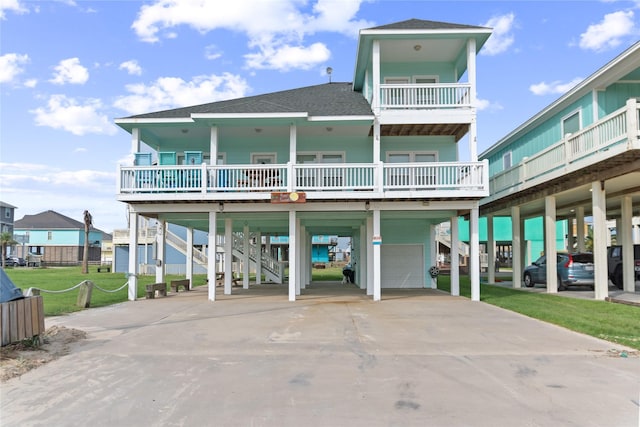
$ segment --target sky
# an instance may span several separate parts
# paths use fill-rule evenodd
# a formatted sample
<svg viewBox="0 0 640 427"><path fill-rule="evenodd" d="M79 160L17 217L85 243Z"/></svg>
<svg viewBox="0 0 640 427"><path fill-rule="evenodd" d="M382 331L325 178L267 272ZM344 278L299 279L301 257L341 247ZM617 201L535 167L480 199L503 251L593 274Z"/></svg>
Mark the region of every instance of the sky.
<svg viewBox="0 0 640 427"><path fill-rule="evenodd" d="M640 1L494 1L364 0L250 0L54 1L0 0L0 201L16 206L16 220L51 209L82 222L85 209L91 211L94 226L106 232L127 228L126 205L116 200L116 172L118 164L130 164L131 136L113 123L115 118L327 83L326 67L332 67L332 82L352 82L359 30L414 18L493 28L493 33L477 58L477 115L478 153L485 150L640 39ZM461 160L468 160L468 142L460 145Z"/></svg>

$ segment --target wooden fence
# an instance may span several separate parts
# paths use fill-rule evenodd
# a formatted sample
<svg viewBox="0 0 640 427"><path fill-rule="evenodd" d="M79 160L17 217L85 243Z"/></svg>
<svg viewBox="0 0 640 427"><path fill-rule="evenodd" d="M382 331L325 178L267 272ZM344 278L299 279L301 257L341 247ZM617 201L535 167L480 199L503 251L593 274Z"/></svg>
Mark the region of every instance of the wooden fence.
<svg viewBox="0 0 640 427"><path fill-rule="evenodd" d="M45 330L43 301L42 296L33 296L2 303L0 305L0 317L1 345L3 346L26 339L30 339L36 336L43 334Z"/></svg>

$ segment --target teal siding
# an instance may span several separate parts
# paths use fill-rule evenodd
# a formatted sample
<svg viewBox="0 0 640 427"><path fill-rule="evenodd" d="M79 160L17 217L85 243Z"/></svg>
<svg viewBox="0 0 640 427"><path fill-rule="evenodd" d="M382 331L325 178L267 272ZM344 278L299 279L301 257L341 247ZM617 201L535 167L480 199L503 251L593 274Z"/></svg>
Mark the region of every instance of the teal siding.
<svg viewBox="0 0 640 427"><path fill-rule="evenodd" d="M80 235L85 233L84 231L80 232L80 230L50 230L51 234L51 238L49 238L49 230L22 230L16 229L15 232L19 234L29 233L29 245L32 246L60 245L65 246L76 246L84 244L84 237ZM101 241L101 235L99 240Z"/></svg>
<svg viewBox="0 0 640 427"><path fill-rule="evenodd" d="M383 137L381 140L382 162L386 161L386 154L389 152L407 151L405 152L438 152L438 162L457 161L457 149L454 138L449 136L438 136L434 137L422 136L404 136L402 137Z"/></svg>
<svg viewBox="0 0 640 427"><path fill-rule="evenodd" d="M448 63L420 62L422 63L410 62L412 63L382 63L380 67L381 77L381 83L383 83L386 77L408 77L412 78L414 76L438 76L439 83L452 83L456 82L455 77L455 71L452 64Z"/></svg>

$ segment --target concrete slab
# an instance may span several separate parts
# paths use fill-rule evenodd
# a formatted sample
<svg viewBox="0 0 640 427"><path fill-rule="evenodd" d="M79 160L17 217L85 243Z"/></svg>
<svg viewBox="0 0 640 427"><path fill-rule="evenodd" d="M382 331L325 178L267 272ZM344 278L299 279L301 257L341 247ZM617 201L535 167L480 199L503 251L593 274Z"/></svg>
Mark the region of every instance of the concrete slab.
<svg viewBox="0 0 640 427"><path fill-rule="evenodd" d="M431 290L383 291L383 301L376 303L352 286L312 284L296 302L288 302L286 286L264 286L233 290L234 295L217 294L217 302L207 302L206 287L157 299L135 301L46 320L47 326L58 325L85 330L91 337L63 358L2 384L1 426L49 425L54 426L174 426L199 425L232 426L551 426L639 426L640 358L617 345L573 332L482 303Z"/></svg>

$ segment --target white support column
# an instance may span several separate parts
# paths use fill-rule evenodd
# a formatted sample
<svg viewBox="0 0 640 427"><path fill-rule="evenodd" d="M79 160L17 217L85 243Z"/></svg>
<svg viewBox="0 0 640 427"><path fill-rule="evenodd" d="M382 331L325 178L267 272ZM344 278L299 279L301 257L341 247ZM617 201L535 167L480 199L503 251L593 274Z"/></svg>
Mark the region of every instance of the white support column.
<svg viewBox="0 0 640 427"><path fill-rule="evenodd" d="M307 243L306 248L307 266L306 273L306 279L304 283L307 285L311 284L313 275L313 271L312 252L313 244L312 242L313 236L305 231L304 235L305 233Z"/></svg>
<svg viewBox="0 0 640 427"><path fill-rule="evenodd" d="M544 243L546 259L546 271L547 293L557 293L559 285L557 278L557 259L556 236L556 201L555 196L545 196L544 239Z"/></svg>
<svg viewBox="0 0 640 427"><path fill-rule="evenodd" d="M305 289L309 270L308 259L308 237L306 231L306 227L301 225L299 234L300 238L300 257L301 261L300 266L300 278L301 276L300 285L300 289Z"/></svg>
<svg viewBox="0 0 640 427"><path fill-rule="evenodd" d="M488 265L487 269L488 275L488 283L492 284L496 283L495 267L496 261L496 246L494 232L494 218L491 214L486 216L487 222L487 245Z"/></svg>
<svg viewBox="0 0 640 427"><path fill-rule="evenodd" d="M451 243L450 252L450 292L452 296L459 296L460 294L459 255L459 225L457 216L453 216L450 220Z"/></svg>
<svg viewBox="0 0 640 427"><path fill-rule="evenodd" d="M137 284L139 271L138 254L138 225L139 215L130 210L129 213L129 254L128 277L128 299L132 301L136 300L137 296Z"/></svg>
<svg viewBox="0 0 640 427"><path fill-rule="evenodd" d="M471 38L467 40L467 75L471 87L470 100L472 107L476 107L476 44L475 39ZM469 143L470 161L474 162L478 161L477 150L477 127L475 114L471 121L469 129Z"/></svg>
<svg viewBox="0 0 640 427"><path fill-rule="evenodd" d="M249 289L250 267L250 232L248 224L245 223L243 230L243 284L243 289Z"/></svg>
<svg viewBox="0 0 640 427"><path fill-rule="evenodd" d="M211 126L210 131L210 149L209 147L210 155L210 165L217 165L218 143L218 130L217 126Z"/></svg>
<svg viewBox="0 0 640 427"><path fill-rule="evenodd" d="M374 233L373 228L373 216L366 216L366 235L367 257L367 274L366 293L368 296L372 296L374 292L374 253L372 244L373 240Z"/></svg>
<svg viewBox="0 0 640 427"><path fill-rule="evenodd" d="M479 211L478 202L473 202L473 206L470 211L470 219L469 223L470 235L470 246L469 269L471 288L471 301L480 301L480 262L479 239Z"/></svg>
<svg viewBox="0 0 640 427"><path fill-rule="evenodd" d="M297 250L296 251L295 259L297 276L296 277L296 282L295 291L297 296L301 295L301 285L304 278L302 270L302 265L303 261L302 254L304 247L304 236L301 230L301 223L300 218L296 216L296 221L295 225L296 229L296 240L297 238L296 246Z"/></svg>
<svg viewBox="0 0 640 427"><path fill-rule="evenodd" d="M261 284L262 268L261 264L262 256L262 234L259 229L256 234L256 284Z"/></svg>
<svg viewBox="0 0 640 427"><path fill-rule="evenodd" d="M288 288L289 301L296 301L296 294L297 278L298 274L296 262L297 254L297 228L296 211L292 208L289 212L289 279Z"/></svg>
<svg viewBox="0 0 640 427"><path fill-rule="evenodd" d="M622 245L623 273L623 290L627 292L635 292L635 288L634 251L632 237L632 200L630 196L623 196L621 203L621 231L618 235L621 241L617 242Z"/></svg>
<svg viewBox="0 0 640 427"><path fill-rule="evenodd" d="M166 237L167 225L165 221L159 220L157 224L156 243L155 275L155 279L156 283L161 283L165 281L165 273L166 269L165 264L166 260L165 253Z"/></svg>
<svg viewBox="0 0 640 427"><path fill-rule="evenodd" d="M585 210L583 206L581 206L576 209L576 238L577 248L576 248L578 252L586 252L585 237Z"/></svg>
<svg viewBox="0 0 640 427"><path fill-rule="evenodd" d="M208 301L215 301L216 287L216 246L217 248L216 242L217 238L216 235L216 226L217 216L216 212L212 210L213 211L209 211L208 220L208 255L207 268L208 290Z"/></svg>
<svg viewBox="0 0 640 427"><path fill-rule="evenodd" d="M186 237L186 277L189 281L189 289L193 289L193 251L194 231L192 227L188 227L186 231L187 232Z"/></svg>
<svg viewBox="0 0 640 427"><path fill-rule="evenodd" d="M359 264L358 268L359 276L359 285L360 289L366 289L367 287L368 277L367 273L368 267L368 256L367 233L367 228L365 224L360 226L359 239L360 240L359 247Z"/></svg>
<svg viewBox="0 0 640 427"><path fill-rule="evenodd" d="M521 288L522 284L522 273L523 267L522 258L522 254L523 246L522 248L523 236L522 223L520 215L520 206L511 206L512 232L512 286L515 288Z"/></svg>
<svg viewBox="0 0 640 427"><path fill-rule="evenodd" d="M373 301L381 301L381 246L380 242L381 236L381 228L380 209L376 207L373 210L373 231L374 239L377 243L373 245Z"/></svg>
<svg viewBox="0 0 640 427"><path fill-rule="evenodd" d="M372 78L373 82L372 101L372 109L375 116L379 115L380 109L380 74L381 76L380 67L380 40L373 40L372 49Z"/></svg>
<svg viewBox="0 0 640 427"><path fill-rule="evenodd" d="M224 251L224 295L230 295L232 286L233 274L233 222L232 218L225 218L225 228Z"/></svg>
<svg viewBox="0 0 640 427"><path fill-rule="evenodd" d="M136 127L132 129L131 136L131 152L132 154L138 152L140 152L140 129Z"/></svg>
<svg viewBox="0 0 640 427"><path fill-rule="evenodd" d="M289 131L289 162L293 164L297 163L297 129L296 124L291 124Z"/></svg>
<svg viewBox="0 0 640 427"><path fill-rule="evenodd" d="M438 263L438 246L439 244L437 236L437 225L433 224L430 224L430 231L429 244L430 248L429 261L429 266L433 266L437 267ZM433 289L437 289L437 277L432 277L428 271L426 272L428 283L426 287Z"/></svg>
<svg viewBox="0 0 640 427"><path fill-rule="evenodd" d="M593 228L593 252L594 258L595 300L604 300L608 295L608 287L607 248L606 244L608 231L606 221L606 195L604 187L604 182L596 181L592 183L592 206Z"/></svg>

